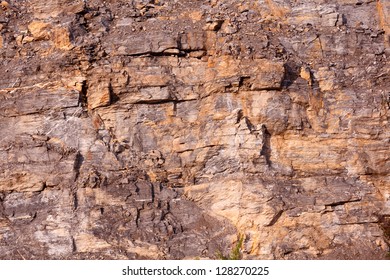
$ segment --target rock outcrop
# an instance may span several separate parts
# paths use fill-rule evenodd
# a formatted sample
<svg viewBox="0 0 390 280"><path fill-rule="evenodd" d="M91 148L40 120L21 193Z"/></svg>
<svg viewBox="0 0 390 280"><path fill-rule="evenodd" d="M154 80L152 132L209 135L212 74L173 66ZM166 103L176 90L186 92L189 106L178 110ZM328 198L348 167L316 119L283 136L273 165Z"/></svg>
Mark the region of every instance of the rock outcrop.
<svg viewBox="0 0 390 280"><path fill-rule="evenodd" d="M228 253L240 234L244 237L242 256L247 259L384 259L389 252L390 232L390 58L389 0L322 0L300 1L278 0L239 1L227 0L192 1L138 0L102 0L10 1L1 1L0 23L0 259L173 259L216 258L217 252Z"/></svg>

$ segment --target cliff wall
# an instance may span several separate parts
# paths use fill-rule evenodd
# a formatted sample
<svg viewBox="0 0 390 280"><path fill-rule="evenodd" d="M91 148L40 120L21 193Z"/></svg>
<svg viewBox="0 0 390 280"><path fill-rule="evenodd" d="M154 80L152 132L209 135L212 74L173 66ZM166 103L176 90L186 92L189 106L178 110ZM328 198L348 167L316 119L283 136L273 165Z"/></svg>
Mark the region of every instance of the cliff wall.
<svg viewBox="0 0 390 280"><path fill-rule="evenodd" d="M386 0L268 0L248 1L86 0L21 1L1 1L0 25L0 258L5 259L174 259L215 258L218 251L227 254L241 233L244 237L242 252L245 259L383 259L389 251L390 225L390 85L389 70L390 2Z"/></svg>

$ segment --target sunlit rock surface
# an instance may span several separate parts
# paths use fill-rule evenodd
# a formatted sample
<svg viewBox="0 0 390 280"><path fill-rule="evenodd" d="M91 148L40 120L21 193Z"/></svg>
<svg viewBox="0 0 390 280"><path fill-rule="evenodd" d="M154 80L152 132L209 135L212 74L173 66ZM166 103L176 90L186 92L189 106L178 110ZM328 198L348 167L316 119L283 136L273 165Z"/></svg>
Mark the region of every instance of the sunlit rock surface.
<svg viewBox="0 0 390 280"><path fill-rule="evenodd" d="M227 255L241 234L245 238L241 250L243 259L384 259L389 251L390 227L390 88L389 1L337 0L290 1L286 0L232 1L101 0L12 1L1 1L0 27L0 259L175 259L216 258L219 251Z"/></svg>

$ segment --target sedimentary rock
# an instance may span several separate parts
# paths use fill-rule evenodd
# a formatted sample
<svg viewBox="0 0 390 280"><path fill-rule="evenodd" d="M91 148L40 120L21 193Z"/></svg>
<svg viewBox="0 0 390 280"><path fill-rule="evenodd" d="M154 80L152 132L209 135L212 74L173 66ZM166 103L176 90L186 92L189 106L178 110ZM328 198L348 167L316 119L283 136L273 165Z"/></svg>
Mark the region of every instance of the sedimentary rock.
<svg viewBox="0 0 390 280"><path fill-rule="evenodd" d="M228 253L240 235L244 236L242 257L246 259L384 259L389 250L390 178L389 110L390 106L388 2L348 0L276 1L165 1L36 0L32 1L3 1L0 13L0 133L0 259L175 259L216 258L217 252Z"/></svg>

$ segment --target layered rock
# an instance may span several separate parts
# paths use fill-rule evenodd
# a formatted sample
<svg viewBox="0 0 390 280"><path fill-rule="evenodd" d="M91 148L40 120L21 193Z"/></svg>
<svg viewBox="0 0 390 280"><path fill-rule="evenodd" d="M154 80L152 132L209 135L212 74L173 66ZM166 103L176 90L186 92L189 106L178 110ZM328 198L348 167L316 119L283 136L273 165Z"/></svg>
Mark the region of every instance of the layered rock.
<svg viewBox="0 0 390 280"><path fill-rule="evenodd" d="M0 53L2 57L0 88L0 250L2 258L95 259L156 259L215 258L219 251L227 253L240 234L244 236L243 259L384 258L389 249L390 181L389 111L390 107L388 6L386 1L230 1L77 1L64 0L47 2L36 0L7 2L0 15Z"/></svg>

